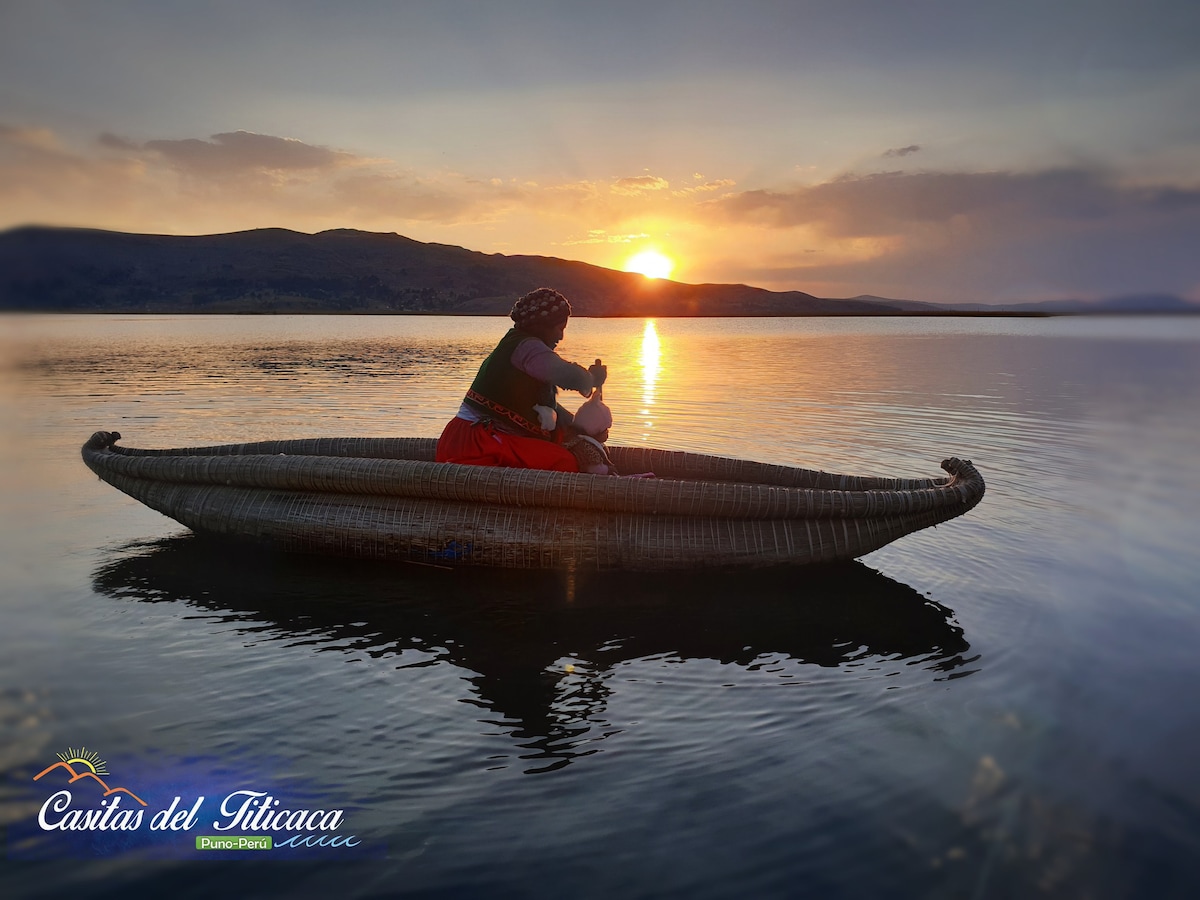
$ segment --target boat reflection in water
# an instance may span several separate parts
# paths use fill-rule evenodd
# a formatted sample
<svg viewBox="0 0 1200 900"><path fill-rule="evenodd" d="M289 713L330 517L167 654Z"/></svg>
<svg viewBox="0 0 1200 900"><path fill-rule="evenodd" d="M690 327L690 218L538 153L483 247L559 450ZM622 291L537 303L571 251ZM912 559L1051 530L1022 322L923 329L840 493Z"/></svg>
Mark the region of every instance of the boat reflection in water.
<svg viewBox="0 0 1200 900"><path fill-rule="evenodd" d="M191 535L119 547L120 558L101 566L93 576L98 593L128 601L183 603L206 611L222 622L243 622L259 641L272 639L380 659L418 656L418 666L448 663L467 671L474 697L464 698L504 720L486 719L508 731L525 751L524 760L541 760L539 771L558 768L577 756L597 752L596 740L610 730L604 720L613 668L630 661L707 659L750 669L790 661L827 667L862 664L871 659L927 670L933 680L960 677L971 672L970 646L949 609L857 562L803 569L668 575L592 573L575 578L564 573L434 568L267 553Z"/></svg>

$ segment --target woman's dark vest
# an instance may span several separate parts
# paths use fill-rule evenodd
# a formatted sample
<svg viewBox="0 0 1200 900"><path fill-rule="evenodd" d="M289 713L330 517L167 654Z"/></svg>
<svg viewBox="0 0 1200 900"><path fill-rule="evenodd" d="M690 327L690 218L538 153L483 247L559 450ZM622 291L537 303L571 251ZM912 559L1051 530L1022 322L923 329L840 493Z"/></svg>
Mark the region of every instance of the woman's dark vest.
<svg viewBox="0 0 1200 900"><path fill-rule="evenodd" d="M532 407L539 405L554 409L557 390L554 385L540 381L514 367L511 362L512 353L523 340L537 339L514 328L509 330L489 356L483 362L465 397L465 404L482 415L502 420L518 426L523 432L535 437L551 440L553 433L540 428L538 414Z"/></svg>

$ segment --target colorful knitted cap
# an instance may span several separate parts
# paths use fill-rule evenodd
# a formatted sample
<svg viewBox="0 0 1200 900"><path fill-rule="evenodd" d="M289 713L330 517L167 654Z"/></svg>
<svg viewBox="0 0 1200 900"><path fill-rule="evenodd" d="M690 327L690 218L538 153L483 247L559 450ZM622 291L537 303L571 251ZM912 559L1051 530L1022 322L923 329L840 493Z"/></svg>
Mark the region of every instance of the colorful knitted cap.
<svg viewBox="0 0 1200 900"><path fill-rule="evenodd" d="M513 306L510 315L517 327L522 328L529 326L537 327L543 325L565 323L571 314L571 306L565 297L555 290L547 288L539 288L520 298Z"/></svg>

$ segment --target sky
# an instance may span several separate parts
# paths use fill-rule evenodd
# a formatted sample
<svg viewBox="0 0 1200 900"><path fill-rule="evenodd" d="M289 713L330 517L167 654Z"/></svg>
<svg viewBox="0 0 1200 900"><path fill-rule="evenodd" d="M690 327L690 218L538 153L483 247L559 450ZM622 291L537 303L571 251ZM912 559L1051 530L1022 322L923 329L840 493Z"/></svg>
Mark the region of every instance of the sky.
<svg viewBox="0 0 1200 900"><path fill-rule="evenodd" d="M491 253L553 255L620 269L637 253L653 250L673 260L672 279L693 283L738 282L833 297L871 295L929 301L993 303L1165 293L1200 301L1200 3L1195 0L885 0L513 2L233 2L0 0L0 227L48 224L155 233L202 234L277 226L310 233L335 227L387 232Z"/></svg>

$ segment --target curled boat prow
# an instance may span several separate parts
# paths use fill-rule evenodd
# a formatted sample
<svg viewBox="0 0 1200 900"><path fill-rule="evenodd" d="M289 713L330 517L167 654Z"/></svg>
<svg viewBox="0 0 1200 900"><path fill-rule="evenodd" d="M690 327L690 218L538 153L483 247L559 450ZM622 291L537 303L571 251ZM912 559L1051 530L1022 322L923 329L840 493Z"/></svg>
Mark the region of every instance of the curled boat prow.
<svg viewBox="0 0 1200 900"><path fill-rule="evenodd" d="M114 431L96 431L84 445L83 450L102 450L112 446L121 438L120 432Z"/></svg>

